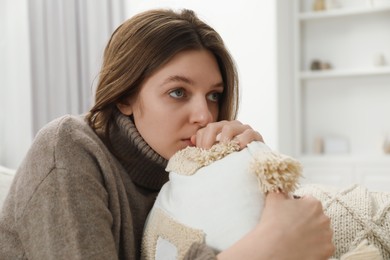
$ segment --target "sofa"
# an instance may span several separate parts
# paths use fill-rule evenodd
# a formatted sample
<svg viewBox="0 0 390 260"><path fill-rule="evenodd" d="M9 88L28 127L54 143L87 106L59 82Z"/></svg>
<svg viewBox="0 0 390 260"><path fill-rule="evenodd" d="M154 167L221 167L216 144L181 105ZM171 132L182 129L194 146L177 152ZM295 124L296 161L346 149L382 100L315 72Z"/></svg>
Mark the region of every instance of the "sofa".
<svg viewBox="0 0 390 260"><path fill-rule="evenodd" d="M10 187L15 173L15 170L11 169L8 168L0 165L0 211L2 207L2 206Z"/></svg>

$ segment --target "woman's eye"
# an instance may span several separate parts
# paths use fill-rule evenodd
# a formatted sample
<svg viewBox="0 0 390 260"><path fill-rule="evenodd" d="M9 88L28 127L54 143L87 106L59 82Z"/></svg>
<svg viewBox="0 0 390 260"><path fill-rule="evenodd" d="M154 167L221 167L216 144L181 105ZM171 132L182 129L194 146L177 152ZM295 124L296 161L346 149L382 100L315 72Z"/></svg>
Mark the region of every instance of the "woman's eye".
<svg viewBox="0 0 390 260"><path fill-rule="evenodd" d="M217 92L213 92L213 93L208 94L208 99L213 102L218 102L220 99L222 93Z"/></svg>
<svg viewBox="0 0 390 260"><path fill-rule="evenodd" d="M176 98L181 98L185 96L185 91L182 89L176 89L170 92L169 93L170 96Z"/></svg>

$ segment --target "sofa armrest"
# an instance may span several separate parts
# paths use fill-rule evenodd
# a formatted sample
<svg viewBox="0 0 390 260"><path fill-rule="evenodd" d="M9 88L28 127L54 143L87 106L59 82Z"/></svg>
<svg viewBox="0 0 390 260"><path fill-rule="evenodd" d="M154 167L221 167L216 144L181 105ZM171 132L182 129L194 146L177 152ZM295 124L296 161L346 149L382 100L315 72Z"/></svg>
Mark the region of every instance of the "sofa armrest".
<svg viewBox="0 0 390 260"><path fill-rule="evenodd" d="M2 166L0 166L0 210L1 210L3 203L7 195L14 177L15 172L16 171Z"/></svg>

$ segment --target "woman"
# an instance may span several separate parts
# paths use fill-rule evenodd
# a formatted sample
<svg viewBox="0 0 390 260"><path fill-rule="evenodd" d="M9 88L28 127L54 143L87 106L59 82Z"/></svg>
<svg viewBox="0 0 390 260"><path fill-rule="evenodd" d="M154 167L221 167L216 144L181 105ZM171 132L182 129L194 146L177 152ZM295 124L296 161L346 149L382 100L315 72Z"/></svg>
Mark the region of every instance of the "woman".
<svg viewBox="0 0 390 260"><path fill-rule="evenodd" d="M144 223L159 190L168 178L165 168L167 161L176 151L190 145L208 148L217 141L225 141L236 137L242 148L252 140L262 140L262 136L248 126L234 120L238 107L238 95L237 76L233 62L220 37L214 30L197 18L193 12L187 10L177 13L167 10L155 10L142 13L128 20L114 32L105 50L104 59L96 92L95 104L85 117L65 116L54 121L40 131L18 171L4 206L0 222L0 259L139 259L141 241ZM216 256L211 249L202 244L193 244L186 257L188 259L285 259L325 259L332 254L331 232L329 220L322 212L321 204L314 199L290 200L282 194L270 194L267 200L262 219L257 227L234 246Z"/></svg>

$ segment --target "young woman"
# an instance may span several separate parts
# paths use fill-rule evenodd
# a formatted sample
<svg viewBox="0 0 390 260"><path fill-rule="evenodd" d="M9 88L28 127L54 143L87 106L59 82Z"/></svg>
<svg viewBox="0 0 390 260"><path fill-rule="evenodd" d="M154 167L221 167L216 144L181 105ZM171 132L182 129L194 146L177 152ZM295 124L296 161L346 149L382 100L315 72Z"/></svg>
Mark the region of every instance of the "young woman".
<svg viewBox="0 0 390 260"><path fill-rule="evenodd" d="M192 11L186 10L177 13L169 10L152 10L140 14L123 23L113 34L106 48L95 99L95 104L86 116L65 116L50 123L40 131L18 171L2 211L0 222L0 259L139 259L141 241L144 223L159 190L168 178L165 168L167 161L176 151L190 145L208 148L217 141L223 141L236 138L242 147L254 140L262 140L261 134L235 120L238 107L238 81L234 64L219 35L210 27L198 19ZM187 259L297 259L326 259L333 253L332 236L329 220L323 213L320 202L309 197L297 200L290 199L282 194L269 194L262 218L258 226L235 245L216 256L212 250L203 244L193 244L187 255Z"/></svg>

